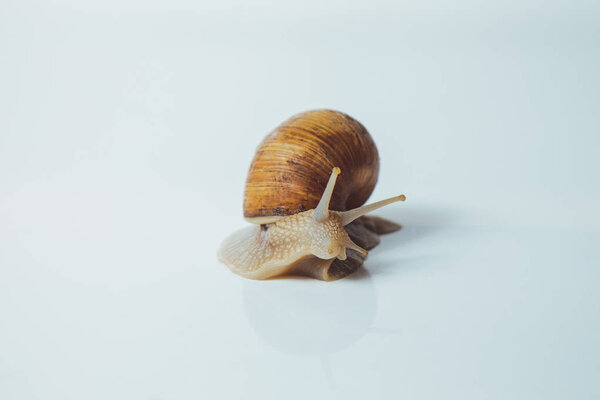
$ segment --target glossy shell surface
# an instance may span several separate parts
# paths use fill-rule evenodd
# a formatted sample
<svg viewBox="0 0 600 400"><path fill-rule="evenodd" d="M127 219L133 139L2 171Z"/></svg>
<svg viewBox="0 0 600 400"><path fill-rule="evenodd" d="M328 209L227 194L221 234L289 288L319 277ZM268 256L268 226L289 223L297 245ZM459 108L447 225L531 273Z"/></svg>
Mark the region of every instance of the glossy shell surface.
<svg viewBox="0 0 600 400"><path fill-rule="evenodd" d="M362 124L346 114L331 110L314 110L295 115L280 125L264 139L257 149L249 170L245 188L243 209L245 218L249 220L290 215L316 208L326 186L333 167L339 167L342 172L338 179L330 205L330 210L343 211L361 206L368 199L376 184L379 168L379 156L372 138Z"/></svg>

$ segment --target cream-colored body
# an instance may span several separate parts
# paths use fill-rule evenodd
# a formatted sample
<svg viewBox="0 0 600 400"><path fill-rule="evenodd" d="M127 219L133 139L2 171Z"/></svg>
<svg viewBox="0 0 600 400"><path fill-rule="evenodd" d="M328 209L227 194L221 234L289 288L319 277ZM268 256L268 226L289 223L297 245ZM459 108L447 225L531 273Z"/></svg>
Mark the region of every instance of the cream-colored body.
<svg viewBox="0 0 600 400"><path fill-rule="evenodd" d="M351 273L355 270L354 265L359 265L367 254L367 251L354 242L349 235L345 227L368 212L393 202L406 199L402 195L344 212L328 210L329 202L332 195L336 179L340 172L339 168L334 168L321 200L315 209L280 218L271 223L251 226L234 233L224 241L218 253L218 258L234 272L249 279L266 279L280 275L293 274L305 275L324 280L332 280L345 276L343 272ZM378 234L399 228L397 225L384 222L372 218L370 226L359 221L354 224L353 232L356 239L363 242L369 247L376 245L378 241ZM337 259L342 262L333 274L330 270L332 263ZM347 259L347 250L351 251L352 257L344 264Z"/></svg>
<svg viewBox="0 0 600 400"><path fill-rule="evenodd" d="M317 222L312 216L313 210L301 213L283 218L269 225L257 226L251 226L235 233L224 242L219 253L219 258L238 274L253 279L264 279L290 272L300 266L293 264L307 256L313 256L331 263L335 258L346 259L346 246L361 252L362 249L353 243L341 224L340 212L331 212L331 217L323 222Z"/></svg>

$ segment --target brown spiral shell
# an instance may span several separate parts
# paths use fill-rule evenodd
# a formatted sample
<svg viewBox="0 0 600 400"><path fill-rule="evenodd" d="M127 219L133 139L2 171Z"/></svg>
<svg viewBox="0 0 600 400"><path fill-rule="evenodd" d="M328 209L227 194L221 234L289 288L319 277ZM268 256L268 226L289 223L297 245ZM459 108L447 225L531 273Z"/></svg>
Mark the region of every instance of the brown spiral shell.
<svg viewBox="0 0 600 400"><path fill-rule="evenodd" d="M254 219L264 222L269 217L286 216L316 208L334 166L341 169L330 204L330 210L343 211L361 206L368 199L374 188L377 180L379 167L379 157L374 141L362 124L346 114L331 110L315 110L298 114L285 121L266 137L259 146L250 167L245 187L244 202L244 217L250 220Z"/></svg>

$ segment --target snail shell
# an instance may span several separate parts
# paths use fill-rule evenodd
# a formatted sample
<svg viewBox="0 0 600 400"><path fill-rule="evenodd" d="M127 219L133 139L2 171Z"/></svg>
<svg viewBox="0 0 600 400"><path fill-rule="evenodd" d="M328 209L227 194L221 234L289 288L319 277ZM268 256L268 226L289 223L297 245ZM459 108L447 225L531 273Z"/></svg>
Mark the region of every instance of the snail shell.
<svg viewBox="0 0 600 400"><path fill-rule="evenodd" d="M397 230L401 226L389 221L364 215L387 204L406 199L401 195L363 206L376 184L379 167L379 156L371 136L359 122L340 112L328 110L317 110L299 114L284 122L265 138L257 150L249 170L244 197L244 217L254 224L233 234L224 241L218 253L218 258L235 273L251 279L264 279L287 274L304 275L324 280L335 280L354 272L362 265L368 250L379 244L379 235Z"/></svg>
<svg viewBox="0 0 600 400"><path fill-rule="evenodd" d="M273 217L290 215L316 208L333 168L338 167L344 172L338 178L330 203L330 210L343 211L361 206L369 198L376 184L379 170L379 156L374 141L363 125L349 116L340 112L329 110L316 110L295 115L280 125L264 139L258 148L250 167L246 183L244 198L244 216L249 222L258 223L273 222Z"/></svg>

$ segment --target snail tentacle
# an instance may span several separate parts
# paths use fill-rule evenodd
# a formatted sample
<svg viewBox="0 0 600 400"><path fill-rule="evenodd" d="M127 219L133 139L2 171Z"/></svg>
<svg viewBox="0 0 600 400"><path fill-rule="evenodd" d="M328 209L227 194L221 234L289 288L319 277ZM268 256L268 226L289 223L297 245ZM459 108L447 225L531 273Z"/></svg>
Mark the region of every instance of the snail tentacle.
<svg viewBox="0 0 600 400"><path fill-rule="evenodd" d="M353 221L360 217L365 215L377 209L392 203L399 201L406 201L406 195L400 195L393 197L373 203L362 206L351 210L342 212L341 215L342 225L345 226L349 224Z"/></svg>
<svg viewBox="0 0 600 400"><path fill-rule="evenodd" d="M369 255L368 254L367 250L366 250L354 243L350 237L348 237L348 239L345 244L346 248L349 248L358 252L365 256Z"/></svg>
<svg viewBox="0 0 600 400"><path fill-rule="evenodd" d="M322 222L326 220L329 214L329 206L331 198L336 181L337 177L341 171L339 167L334 167L326 187L319 202L312 215L314 220L318 222Z"/></svg>

